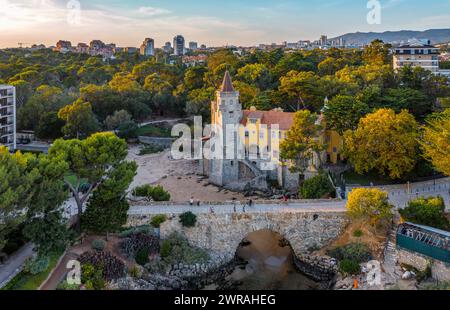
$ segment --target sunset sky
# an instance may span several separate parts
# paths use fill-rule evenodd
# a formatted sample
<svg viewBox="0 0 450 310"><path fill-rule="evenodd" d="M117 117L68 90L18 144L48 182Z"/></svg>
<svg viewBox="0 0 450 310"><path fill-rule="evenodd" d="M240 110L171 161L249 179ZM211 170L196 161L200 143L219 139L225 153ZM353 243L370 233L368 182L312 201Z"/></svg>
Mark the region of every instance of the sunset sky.
<svg viewBox="0 0 450 310"><path fill-rule="evenodd" d="M139 46L145 37L153 37L158 47L171 40L177 34L185 35L186 41L193 41L215 46L227 44L242 45L288 41L297 41L301 39L316 39L322 34L326 34L330 37L357 31L420 30L442 28L450 28L450 0L382 0L382 23L378 25L369 25L365 19L368 12L366 0L270 0L133 0L129 1L117 0L81 0L80 23L68 22L68 17L74 16L67 7L78 1L72 0L0 0L0 47L16 47L19 41L29 44L38 43L53 45L60 39L70 40L72 43L85 42L95 39L116 43L120 46Z"/></svg>

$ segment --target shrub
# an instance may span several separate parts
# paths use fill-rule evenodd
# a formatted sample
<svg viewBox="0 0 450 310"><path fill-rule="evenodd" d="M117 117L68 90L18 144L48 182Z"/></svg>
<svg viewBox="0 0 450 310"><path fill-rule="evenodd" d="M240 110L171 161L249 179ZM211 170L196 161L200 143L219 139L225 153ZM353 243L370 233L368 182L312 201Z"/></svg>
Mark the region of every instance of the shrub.
<svg viewBox="0 0 450 310"><path fill-rule="evenodd" d="M300 197L303 199L318 199L327 197L331 197L336 198L336 192L332 184L328 178L326 174L319 174L319 175L305 181L300 189Z"/></svg>
<svg viewBox="0 0 450 310"><path fill-rule="evenodd" d="M339 265L339 269L342 273L350 275L355 275L360 273L361 269L359 263L353 260L347 259L343 259L345 260L340 261Z"/></svg>
<svg viewBox="0 0 450 310"><path fill-rule="evenodd" d="M159 240L158 238L150 234L146 234L138 232L131 235L120 243L120 247L123 253L130 258L136 256L139 251L145 248L149 251L149 254L155 254L159 253L160 249Z"/></svg>
<svg viewBox="0 0 450 310"><path fill-rule="evenodd" d="M354 231L353 234L354 237L359 238L363 236L363 234L362 230L358 229Z"/></svg>
<svg viewBox="0 0 450 310"><path fill-rule="evenodd" d="M169 201L171 197L170 193L164 190L164 188L160 185L153 187L152 186L147 184L147 185L140 186L136 187L133 191L133 194L138 197L145 197L153 199L155 201Z"/></svg>
<svg viewBox="0 0 450 310"><path fill-rule="evenodd" d="M393 216L392 211L393 206L390 205L387 193L378 189L357 188L352 190L349 195L346 207L349 215L354 218L364 218L369 219L372 226L376 226L384 221L390 220Z"/></svg>
<svg viewBox="0 0 450 310"><path fill-rule="evenodd" d="M419 288L421 290L439 291L438 290L446 291L450 290L450 283L448 282L437 282L433 283L425 283L420 285Z"/></svg>
<svg viewBox="0 0 450 310"><path fill-rule="evenodd" d="M139 186L134 189L133 191L133 195L139 197L151 197L152 186L148 184L140 186Z"/></svg>
<svg viewBox="0 0 450 310"><path fill-rule="evenodd" d="M87 264L91 265L97 270L102 271L103 276L106 280L110 280L119 278L124 275L125 266L123 262L112 254L113 253L102 251L91 251L82 254L79 259L82 265Z"/></svg>
<svg viewBox="0 0 450 310"><path fill-rule="evenodd" d="M169 256L171 252L172 247L170 241L168 240L164 240L161 247L160 256L163 258L165 258Z"/></svg>
<svg viewBox="0 0 450 310"><path fill-rule="evenodd" d="M125 238L129 237L134 234L141 233L146 234L150 234L152 231L152 229L150 225L143 225L141 226L133 227L125 230L120 233L119 236L121 238Z"/></svg>
<svg viewBox="0 0 450 310"><path fill-rule="evenodd" d="M47 256L39 256L35 258L27 260L27 261L24 267L24 272L28 273L32 275L36 275L44 271L48 268L50 262L50 258Z"/></svg>
<svg viewBox="0 0 450 310"><path fill-rule="evenodd" d="M422 225L425 225L445 230L450 230L450 223L445 214L445 203L442 197L435 197L423 198L424 197L410 201L408 205L405 209L400 210L401 216L407 221Z"/></svg>
<svg viewBox="0 0 450 310"><path fill-rule="evenodd" d="M142 266L146 265L149 261L149 256L150 252L148 248L144 247L139 250L138 251L135 257L136 262L140 265Z"/></svg>
<svg viewBox="0 0 450 310"><path fill-rule="evenodd" d="M103 251L106 245L106 242L104 240L100 239L96 239L92 241L92 248L95 250L99 251Z"/></svg>
<svg viewBox="0 0 450 310"><path fill-rule="evenodd" d="M103 273L102 269L99 269L90 264L83 264L82 266L81 281L88 290L100 290L104 288L105 284L103 277Z"/></svg>
<svg viewBox="0 0 450 310"><path fill-rule="evenodd" d="M158 185L159 186L154 187L152 191L151 196L153 199L153 200L158 202L165 201L170 201L171 196L170 193L165 190L164 189L162 186Z"/></svg>
<svg viewBox="0 0 450 310"><path fill-rule="evenodd" d="M131 121L128 121L128 122L121 124L117 129L118 133L117 136L123 139L130 139L137 138L137 131L139 127L138 126L135 122Z"/></svg>
<svg viewBox="0 0 450 310"><path fill-rule="evenodd" d="M159 153L165 150L163 149L165 148L155 145L148 145L146 146L140 150L139 154L140 156L152 154Z"/></svg>
<svg viewBox="0 0 450 310"><path fill-rule="evenodd" d="M328 250L328 254L339 261L348 260L355 261L357 264L369 261L371 258L371 254L368 246L362 243L351 243L344 246L338 247L329 251Z"/></svg>
<svg viewBox="0 0 450 310"><path fill-rule="evenodd" d="M161 252L161 256L164 263L171 264L176 264L181 263L189 265L199 263L203 263L209 261L209 256L207 252L201 249L191 246L185 238L178 234L174 233L167 238L163 243Z"/></svg>
<svg viewBox="0 0 450 310"><path fill-rule="evenodd" d="M163 261L159 259L155 259L145 265L145 267L148 271L149 272L153 274L165 274L167 269L169 266Z"/></svg>
<svg viewBox="0 0 450 310"><path fill-rule="evenodd" d="M57 290L68 290L66 291L75 290L80 290L80 285L76 284L67 284L69 283L65 280L64 280L57 286Z"/></svg>
<svg viewBox="0 0 450 310"><path fill-rule="evenodd" d="M160 214L162 215L157 215L153 217L151 221L151 225L156 228L160 228L160 225L166 221L167 220L167 216L164 214Z"/></svg>
<svg viewBox="0 0 450 310"><path fill-rule="evenodd" d="M129 271L130 276L134 278L138 278L140 275L140 271L138 267L139 266L134 265Z"/></svg>
<svg viewBox="0 0 450 310"><path fill-rule="evenodd" d="M196 223L197 219L197 216L191 212L189 211L190 212L186 212L180 215L180 223L185 227L194 227Z"/></svg>

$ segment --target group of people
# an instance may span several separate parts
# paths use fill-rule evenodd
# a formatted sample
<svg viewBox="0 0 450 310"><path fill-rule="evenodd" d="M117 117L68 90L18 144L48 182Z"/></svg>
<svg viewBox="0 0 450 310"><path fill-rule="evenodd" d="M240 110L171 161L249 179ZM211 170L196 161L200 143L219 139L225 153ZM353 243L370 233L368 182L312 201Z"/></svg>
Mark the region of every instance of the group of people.
<svg viewBox="0 0 450 310"><path fill-rule="evenodd" d="M243 205L242 210L244 214L246 211L247 206L250 207L254 206L252 205L254 204L252 199L250 199ZM192 206L194 206L195 205L199 207L201 205L200 200L195 201L194 197L191 197L189 201L189 205ZM237 200L233 199L233 209L234 213L237 213L237 208L236 201ZM214 208L212 207L210 207L210 213L214 214L215 212Z"/></svg>

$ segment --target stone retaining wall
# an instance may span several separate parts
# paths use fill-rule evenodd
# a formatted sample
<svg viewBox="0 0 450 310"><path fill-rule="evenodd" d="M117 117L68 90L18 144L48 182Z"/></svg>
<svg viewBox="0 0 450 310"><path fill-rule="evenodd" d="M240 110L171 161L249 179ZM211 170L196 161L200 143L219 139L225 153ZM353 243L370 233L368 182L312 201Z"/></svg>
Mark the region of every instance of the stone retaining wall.
<svg viewBox="0 0 450 310"><path fill-rule="evenodd" d="M294 255L294 263L297 269L302 273L306 275L317 282L328 282L328 289L331 285L338 273L338 269L336 260L330 257L322 256L295 255Z"/></svg>
<svg viewBox="0 0 450 310"><path fill-rule="evenodd" d="M240 244L250 233L266 229L278 233L287 240L294 251L298 255L304 255L315 249L324 247L340 235L348 223L348 218L344 212L306 212L284 213L278 213L204 214L198 214L196 226L192 228L183 227L179 221L179 216L175 215L169 216L167 221L161 225L160 233L163 240L176 231L186 237L190 244L208 251L211 256L215 257L218 264L223 264L232 260ZM151 220L152 215L129 215L128 226L135 226L148 224Z"/></svg>
<svg viewBox="0 0 450 310"><path fill-rule="evenodd" d="M418 253L414 253L400 248L398 248L398 262L401 263L412 266L420 271L424 271L430 265L433 279L444 282L450 282L450 265L440 261L431 258Z"/></svg>

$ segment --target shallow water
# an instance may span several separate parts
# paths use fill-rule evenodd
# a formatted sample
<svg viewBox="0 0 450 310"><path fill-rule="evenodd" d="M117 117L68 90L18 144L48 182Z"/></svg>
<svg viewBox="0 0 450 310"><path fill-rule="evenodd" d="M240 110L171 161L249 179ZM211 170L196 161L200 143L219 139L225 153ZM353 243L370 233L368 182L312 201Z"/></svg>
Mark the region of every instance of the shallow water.
<svg viewBox="0 0 450 310"><path fill-rule="evenodd" d="M282 238L279 234L266 230L251 233L246 239L251 245L240 247L237 252L237 255L249 263L244 267L237 267L230 277L232 281L237 281L241 283L238 288L244 290L311 290L318 289L319 284L308 278L296 270L293 262L292 251L289 246L283 247L279 245Z"/></svg>

